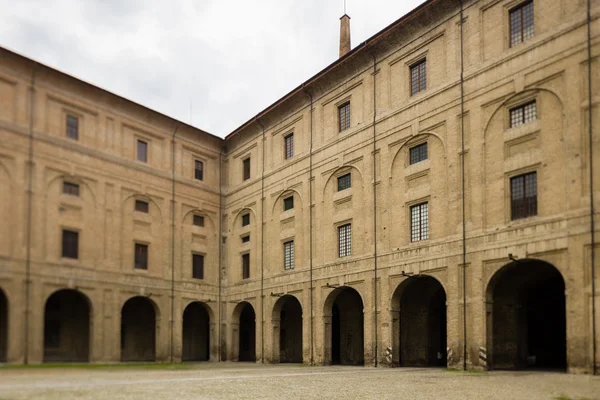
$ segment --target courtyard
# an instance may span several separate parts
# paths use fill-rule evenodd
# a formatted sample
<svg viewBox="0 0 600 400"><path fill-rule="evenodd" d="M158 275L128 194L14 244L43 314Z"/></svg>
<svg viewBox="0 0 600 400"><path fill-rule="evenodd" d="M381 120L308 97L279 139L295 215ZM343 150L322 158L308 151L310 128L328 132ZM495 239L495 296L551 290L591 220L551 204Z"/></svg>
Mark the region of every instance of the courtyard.
<svg viewBox="0 0 600 400"><path fill-rule="evenodd" d="M428 368L378 368L339 366L327 367L310 367L297 364L264 365L251 363L200 363L196 364L153 364L101 366L96 365L60 367L0 367L0 400L59 399L146 399L150 398L189 399L366 399L511 399L600 399L600 377L552 372L527 371L517 372L466 372Z"/></svg>

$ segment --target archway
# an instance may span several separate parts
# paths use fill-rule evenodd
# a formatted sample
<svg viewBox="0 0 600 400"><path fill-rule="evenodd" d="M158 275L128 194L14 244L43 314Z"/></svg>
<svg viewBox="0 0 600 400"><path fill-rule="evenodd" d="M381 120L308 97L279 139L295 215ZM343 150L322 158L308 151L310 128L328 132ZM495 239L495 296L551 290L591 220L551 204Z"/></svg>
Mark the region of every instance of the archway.
<svg viewBox="0 0 600 400"><path fill-rule="evenodd" d="M441 283L433 277L420 275L409 277L400 284L394 293L392 301L393 305L394 348L398 350L393 353L393 365L407 367L444 367L448 364L446 351L447 343L446 295Z"/></svg>
<svg viewBox="0 0 600 400"><path fill-rule="evenodd" d="M362 299L358 292L354 289L349 287L341 287L333 291L326 300L324 313L325 317L325 347L326 361L332 364L351 365L364 365L364 328L363 305Z"/></svg>
<svg viewBox="0 0 600 400"><path fill-rule="evenodd" d="M89 362L90 332L90 303L88 298L77 290L64 289L54 293L46 300L44 318L44 362Z"/></svg>
<svg viewBox="0 0 600 400"><path fill-rule="evenodd" d="M284 363L302 363L303 359L302 350L302 308L300 303L295 296L287 295L280 298L274 306L272 319L273 323L273 361Z"/></svg>
<svg viewBox="0 0 600 400"><path fill-rule="evenodd" d="M4 292L0 287L0 362L7 362L8 335L8 301Z"/></svg>
<svg viewBox="0 0 600 400"><path fill-rule="evenodd" d="M145 297L137 296L128 300L123 306L121 313L121 361L155 361L156 320L156 306L151 300Z"/></svg>
<svg viewBox="0 0 600 400"><path fill-rule="evenodd" d="M256 318L254 310L251 304L247 303L243 303L242 307L243 307L239 316L239 339L238 346L239 352L238 361L247 361L256 362Z"/></svg>
<svg viewBox="0 0 600 400"><path fill-rule="evenodd" d="M488 285L486 296L487 308L488 367L492 369L512 369L535 368L566 369L566 317L565 282L560 272L551 264L538 260L520 260L508 264L495 273Z"/></svg>
<svg viewBox="0 0 600 400"><path fill-rule="evenodd" d="M200 302L191 302L185 309L183 314L182 345L182 361L208 361L210 357L210 317L205 305Z"/></svg>

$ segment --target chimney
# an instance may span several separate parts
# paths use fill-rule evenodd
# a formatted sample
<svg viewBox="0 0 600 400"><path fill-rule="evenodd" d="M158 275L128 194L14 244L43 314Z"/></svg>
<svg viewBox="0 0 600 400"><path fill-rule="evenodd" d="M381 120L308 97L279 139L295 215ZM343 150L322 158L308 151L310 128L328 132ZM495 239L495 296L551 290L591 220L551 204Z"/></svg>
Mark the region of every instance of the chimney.
<svg viewBox="0 0 600 400"><path fill-rule="evenodd" d="M350 26L350 17L345 13L340 19L340 37L339 56L340 58L347 54L351 49Z"/></svg>

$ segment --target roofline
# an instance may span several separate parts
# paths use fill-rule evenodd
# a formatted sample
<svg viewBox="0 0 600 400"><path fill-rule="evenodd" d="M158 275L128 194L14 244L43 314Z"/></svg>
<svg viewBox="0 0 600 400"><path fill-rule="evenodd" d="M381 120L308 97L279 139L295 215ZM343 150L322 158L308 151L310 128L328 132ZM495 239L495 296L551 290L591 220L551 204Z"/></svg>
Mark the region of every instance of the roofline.
<svg viewBox="0 0 600 400"><path fill-rule="evenodd" d="M65 76L78 82L116 97L120 99L166 118L180 125L200 132L201 133L224 142L224 139L220 137L210 133L163 113L150 108L142 104L105 89L97 85L93 84L61 70L50 66L12 50L0 45L0 51L5 51L19 58L21 58L27 61Z"/></svg>
<svg viewBox="0 0 600 400"><path fill-rule="evenodd" d="M387 33L398 25L430 5L441 0L427 0L415 8L375 34L358 45L345 55L341 57L310 78L306 81L276 101L247 121L225 137L225 141L231 138L252 123L306 87L330 71L334 69L355 55L361 53L362 50L380 39Z"/></svg>

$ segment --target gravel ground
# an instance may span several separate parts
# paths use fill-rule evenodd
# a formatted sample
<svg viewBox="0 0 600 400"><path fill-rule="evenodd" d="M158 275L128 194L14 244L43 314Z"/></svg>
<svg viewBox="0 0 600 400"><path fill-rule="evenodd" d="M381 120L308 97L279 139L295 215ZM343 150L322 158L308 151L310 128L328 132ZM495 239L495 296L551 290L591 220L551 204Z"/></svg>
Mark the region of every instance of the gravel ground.
<svg viewBox="0 0 600 400"><path fill-rule="evenodd" d="M195 365L183 370L158 369L146 369L135 367L111 367L95 369L76 368L22 369L0 369L0 400L17 399L151 399L322 399L390 399L394 398L415 399L562 399L600 399L600 377L547 372L512 372L468 373L431 369L395 369L359 367L310 367L299 365L265 365L232 363L208 364Z"/></svg>

